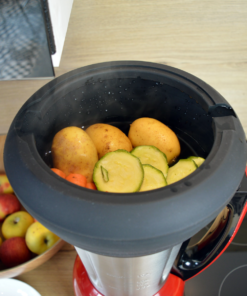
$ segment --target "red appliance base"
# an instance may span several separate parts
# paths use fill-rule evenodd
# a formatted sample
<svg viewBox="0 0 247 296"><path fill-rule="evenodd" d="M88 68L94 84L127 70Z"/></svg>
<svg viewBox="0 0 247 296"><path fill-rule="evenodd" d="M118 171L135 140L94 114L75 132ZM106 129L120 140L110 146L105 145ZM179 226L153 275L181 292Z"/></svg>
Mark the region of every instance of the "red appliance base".
<svg viewBox="0 0 247 296"><path fill-rule="evenodd" d="M73 273L73 283L75 296L104 296L94 288L80 259L78 255L77 256L74 264ZM149 295L152 296L183 296L184 290L184 281L172 274L170 274L165 284L161 289L159 292L154 295Z"/></svg>

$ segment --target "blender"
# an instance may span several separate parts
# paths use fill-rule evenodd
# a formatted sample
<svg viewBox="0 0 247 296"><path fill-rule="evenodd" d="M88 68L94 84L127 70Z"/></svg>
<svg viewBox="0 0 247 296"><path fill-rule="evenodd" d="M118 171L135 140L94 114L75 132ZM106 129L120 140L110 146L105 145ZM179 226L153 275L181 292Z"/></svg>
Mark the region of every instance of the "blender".
<svg viewBox="0 0 247 296"><path fill-rule="evenodd" d="M73 274L75 296L103 295L108 296L176 296L183 295L184 282L202 271L218 257L230 243L241 223L246 211L246 192L240 190L246 180L245 172L247 148L244 131L238 118L231 106L219 93L203 81L188 73L165 65L135 61L121 61L91 65L72 71L53 80L36 92L21 108L12 123L7 136L4 153L5 170L15 192L25 208L41 223L66 241L74 245L78 254L75 262ZM131 122L140 117L152 117L169 126L178 136L181 146L181 158L196 155L205 158L205 162L193 173L180 181L165 187L150 191L134 193L110 193L91 190L74 185L59 177L50 170L52 166L51 145L54 135L65 126L76 126L85 129L93 123L106 123L114 125L127 134ZM214 220L205 236L194 246L188 246L191 237Z"/></svg>

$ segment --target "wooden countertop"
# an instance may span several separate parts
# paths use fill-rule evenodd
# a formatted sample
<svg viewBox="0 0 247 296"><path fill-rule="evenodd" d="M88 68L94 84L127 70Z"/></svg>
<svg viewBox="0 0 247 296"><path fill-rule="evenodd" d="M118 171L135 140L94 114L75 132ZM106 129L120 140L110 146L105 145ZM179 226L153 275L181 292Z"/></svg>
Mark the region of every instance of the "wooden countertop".
<svg viewBox="0 0 247 296"><path fill-rule="evenodd" d="M74 262L77 254L73 246L67 243L66 243L58 253L57 253L49 260L35 269L26 273L20 275L15 278L28 284L38 291L42 296L74 296L73 283L73 278L72 280Z"/></svg>
<svg viewBox="0 0 247 296"><path fill-rule="evenodd" d="M247 134L247 66L247 2L242 0L199 0L174 1L158 0L154 1L142 0L121 0L115 1L111 0L99 1L74 0L71 16L67 33L60 66L54 70L57 76L79 67L100 62L119 60L141 60L165 64L182 69L200 78L215 88L231 104L241 121ZM54 257L40 267L17 278L31 285L43 296L73 296L72 271L76 253L72 246L66 244ZM24 102L36 91L50 80L43 79L41 80L9 81L0 81L0 134L6 134L15 115Z"/></svg>
<svg viewBox="0 0 247 296"><path fill-rule="evenodd" d="M60 66L54 70L58 76L76 68L100 62L119 60L140 60L165 64L182 69L200 78L209 84L225 97L236 111L247 133L247 69L246 65L247 59L247 2L242 0L194 0L178 1L157 0L153 1L143 0L132 1L128 0L111 0L99 1L74 0ZM39 80L11 81L0 81L0 134L6 134L15 115L25 101L36 91L50 80L46 79Z"/></svg>

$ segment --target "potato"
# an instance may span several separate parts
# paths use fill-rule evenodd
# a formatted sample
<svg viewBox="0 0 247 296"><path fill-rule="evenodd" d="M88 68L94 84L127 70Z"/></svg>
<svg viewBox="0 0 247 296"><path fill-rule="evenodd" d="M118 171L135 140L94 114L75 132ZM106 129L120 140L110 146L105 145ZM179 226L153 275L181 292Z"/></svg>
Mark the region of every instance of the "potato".
<svg viewBox="0 0 247 296"><path fill-rule="evenodd" d="M80 128L72 126L63 129L58 132L53 139L51 150L52 152L53 163L54 167L63 171L67 176L71 173L76 173L84 175L87 179L87 182L92 182L93 169L98 159L97 151L95 146L93 142L86 132Z"/></svg>
<svg viewBox="0 0 247 296"><path fill-rule="evenodd" d="M180 152L180 144L178 139L175 133L168 127L161 122L155 119L151 118L139 118L132 123L129 131L128 136L134 148L135 147L145 145L150 145L154 146L160 150L165 154L167 158L168 164L172 164L175 159L179 156Z"/></svg>
<svg viewBox="0 0 247 296"><path fill-rule="evenodd" d="M99 159L106 154L106 153L115 151L119 149L123 149L128 151L129 153L132 149L132 145L130 141L126 135L119 129L118 128L108 124L97 123L99 124L96 124L92 125L86 129L86 132L90 137L94 143L95 146L97 150Z"/></svg>

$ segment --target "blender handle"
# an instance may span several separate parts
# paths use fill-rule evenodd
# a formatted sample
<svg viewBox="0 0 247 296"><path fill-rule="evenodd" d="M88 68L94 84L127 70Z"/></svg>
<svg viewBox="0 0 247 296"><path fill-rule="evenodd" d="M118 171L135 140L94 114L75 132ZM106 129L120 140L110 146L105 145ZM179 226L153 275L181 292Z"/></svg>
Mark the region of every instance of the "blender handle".
<svg viewBox="0 0 247 296"><path fill-rule="evenodd" d="M190 240L184 242L176 259L171 272L186 281L200 273L214 262L228 247L234 238L244 218L247 211L247 191L240 191L239 189L229 203L216 218L210 228L201 240L193 246L187 247ZM245 175L242 182L246 188L247 181L246 176Z"/></svg>

